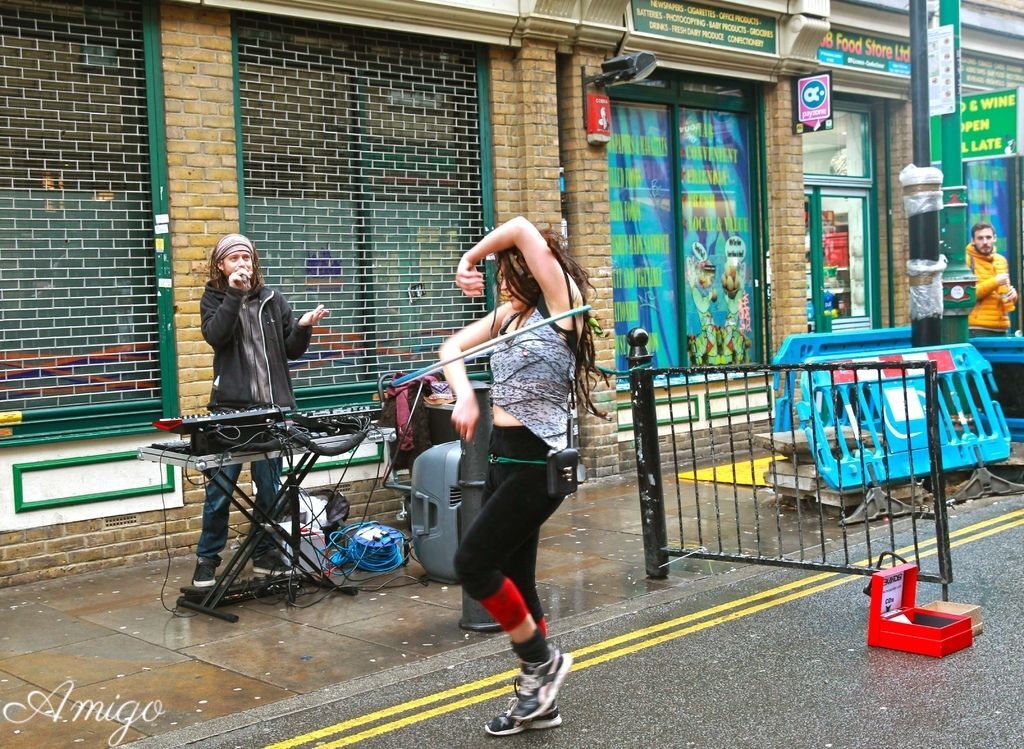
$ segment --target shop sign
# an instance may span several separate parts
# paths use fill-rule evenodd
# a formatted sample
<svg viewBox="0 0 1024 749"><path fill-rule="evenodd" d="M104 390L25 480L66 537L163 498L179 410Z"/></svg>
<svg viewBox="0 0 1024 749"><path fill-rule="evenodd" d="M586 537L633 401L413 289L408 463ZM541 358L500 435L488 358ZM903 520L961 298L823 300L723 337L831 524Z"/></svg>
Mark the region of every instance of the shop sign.
<svg viewBox="0 0 1024 749"><path fill-rule="evenodd" d="M962 85L989 91L1024 86L1024 65L1005 59L994 59L962 53L961 58L962 77L961 81Z"/></svg>
<svg viewBox="0 0 1024 749"><path fill-rule="evenodd" d="M777 48L777 35L776 20L772 17L691 3L675 2L671 0L634 0L631 4L634 30L639 33L646 33L726 48L776 54Z"/></svg>
<svg viewBox="0 0 1024 749"><path fill-rule="evenodd" d="M956 110L956 99L959 92L957 72L957 59L953 25L944 25L928 29L928 70L929 86L928 90L929 112L931 116L954 114Z"/></svg>
<svg viewBox="0 0 1024 749"><path fill-rule="evenodd" d="M827 32L817 52L817 59L824 63L835 66L864 69L904 76L911 75L909 42L888 38L872 36L844 30L835 29Z"/></svg>
<svg viewBox="0 0 1024 749"><path fill-rule="evenodd" d="M799 134L822 130L830 130L833 126L831 101L831 73L825 72L794 79L794 133Z"/></svg>
<svg viewBox="0 0 1024 749"><path fill-rule="evenodd" d="M961 149L964 158L1011 155L1018 152L1018 90L1005 90L997 92L990 92L964 97L961 102Z"/></svg>
<svg viewBox="0 0 1024 749"><path fill-rule="evenodd" d="M610 97L604 92L588 92L586 102L586 133L588 143L592 145L607 143L610 139L611 116L610 118L611 106Z"/></svg>
<svg viewBox="0 0 1024 749"><path fill-rule="evenodd" d="M961 152L964 159L1010 156L1019 153L1018 102L1020 98L1020 88L964 96L961 101ZM940 118L931 118L932 135L931 140L933 161L939 161L941 157Z"/></svg>

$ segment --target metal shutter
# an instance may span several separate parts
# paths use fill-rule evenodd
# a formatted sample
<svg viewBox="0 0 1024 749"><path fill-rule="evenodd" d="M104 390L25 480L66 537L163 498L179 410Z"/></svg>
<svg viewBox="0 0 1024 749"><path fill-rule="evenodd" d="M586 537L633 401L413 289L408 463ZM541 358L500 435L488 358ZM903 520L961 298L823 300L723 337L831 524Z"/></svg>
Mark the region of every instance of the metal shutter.
<svg viewBox="0 0 1024 749"><path fill-rule="evenodd" d="M28 410L159 398L159 350L152 236L142 12L140 2L112 0L104 3L7 0L0 12L0 410Z"/></svg>
<svg viewBox="0 0 1024 749"><path fill-rule="evenodd" d="M259 252L268 285L284 291L297 316L323 302L332 312L304 360L292 370L296 388L374 383L381 372L408 371L434 359L442 338L483 313L483 301L464 298L452 282L458 258L482 233L482 217L476 47L466 43L298 20L242 14L237 17L239 76L243 146L245 225Z"/></svg>

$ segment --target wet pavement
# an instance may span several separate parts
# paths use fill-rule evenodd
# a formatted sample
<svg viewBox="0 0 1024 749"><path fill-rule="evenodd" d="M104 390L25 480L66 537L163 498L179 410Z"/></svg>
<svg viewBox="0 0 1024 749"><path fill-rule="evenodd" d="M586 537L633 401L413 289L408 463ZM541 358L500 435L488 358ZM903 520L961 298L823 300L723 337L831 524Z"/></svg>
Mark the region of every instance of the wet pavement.
<svg viewBox="0 0 1024 749"><path fill-rule="evenodd" d="M224 607L240 617L234 624L200 613L174 610L180 587L189 583L195 562L191 556L169 560L0 590L0 700L8 711L0 719L0 746L33 748L106 745L112 724L74 706L84 704L128 717L134 705L139 713L158 700L163 714L153 720L137 720L119 736L123 744L302 695L478 643L504 640L503 636L459 629L464 607L460 586L427 580L415 559L400 571L361 579L359 595L349 596L310 588L290 606L281 595ZM544 527L539 563L540 592L552 622L676 585L684 578L656 581L645 579L638 502L634 483L620 481L583 486ZM45 697L57 718L31 714L27 706Z"/></svg>
<svg viewBox="0 0 1024 749"><path fill-rule="evenodd" d="M415 560L402 570L362 580L356 597L312 589L291 605L279 597L231 605L240 620L234 624L203 614L173 611L180 586L188 583L195 563L191 557L0 590L0 745L7 747L55 747L123 745L139 740L143 746L177 746L209 740L242 726L257 726L275 716L302 712L352 698L421 677L440 682L507 670L510 660L504 635L464 631L457 626L463 612L460 587L426 580ZM645 578L639 506L634 482L625 480L585 485L544 527L538 570L541 592L555 635L583 642L581 632L596 622L616 622L619 629L662 604L679 608L679 601L714 586L756 580L765 569L686 559L674 564L668 580ZM263 743L258 733L224 746L255 746ZM984 502L973 502L952 513L968 517Z"/></svg>

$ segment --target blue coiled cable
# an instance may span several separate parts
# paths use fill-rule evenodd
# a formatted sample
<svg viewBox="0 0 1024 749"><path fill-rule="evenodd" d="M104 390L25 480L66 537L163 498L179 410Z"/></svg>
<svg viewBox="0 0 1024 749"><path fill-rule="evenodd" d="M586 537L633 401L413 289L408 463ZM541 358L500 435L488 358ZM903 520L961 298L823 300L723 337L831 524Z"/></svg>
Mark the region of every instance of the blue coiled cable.
<svg viewBox="0 0 1024 749"><path fill-rule="evenodd" d="M371 521L366 521L346 526L330 534L324 555L334 570L349 571L357 569L375 573L391 572L405 563L405 551L407 540L403 533L397 529Z"/></svg>

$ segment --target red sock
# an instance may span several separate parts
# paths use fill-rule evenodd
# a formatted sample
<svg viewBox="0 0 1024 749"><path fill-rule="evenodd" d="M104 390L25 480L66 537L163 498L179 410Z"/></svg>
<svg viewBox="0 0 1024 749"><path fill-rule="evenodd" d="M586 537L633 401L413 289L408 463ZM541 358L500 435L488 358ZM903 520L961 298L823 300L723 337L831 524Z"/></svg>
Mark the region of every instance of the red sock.
<svg viewBox="0 0 1024 749"><path fill-rule="evenodd" d="M501 587L496 593L481 600L481 604L501 627L504 631L509 632L523 622L529 613L524 600L519 590L510 579L505 578Z"/></svg>

